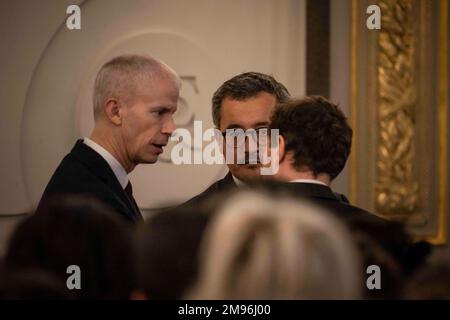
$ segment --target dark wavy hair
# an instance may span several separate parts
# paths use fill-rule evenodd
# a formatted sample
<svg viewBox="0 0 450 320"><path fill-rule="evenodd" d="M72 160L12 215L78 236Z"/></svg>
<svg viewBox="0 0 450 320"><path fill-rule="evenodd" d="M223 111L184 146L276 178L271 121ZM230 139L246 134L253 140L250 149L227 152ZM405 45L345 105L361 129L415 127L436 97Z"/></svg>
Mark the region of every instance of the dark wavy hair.
<svg viewBox="0 0 450 320"><path fill-rule="evenodd" d="M352 130L348 123L346 117L337 105L320 96L311 96L301 99L296 99L278 105L272 116L271 123L271 128L275 129L279 129L279 133L286 139L286 152L292 151L294 158L294 167L298 170L303 170L306 168L312 171L316 176L321 173L328 173L333 180L343 169L351 150L352 136Z"/></svg>
<svg viewBox="0 0 450 320"><path fill-rule="evenodd" d="M237 100L245 100L255 96L261 92L265 92L274 95L276 98L277 102L285 102L290 98L290 94L284 85L275 80L272 76L256 72L246 72L233 77L222 84L215 92L212 99L212 115L214 124L219 129L221 117L220 111L222 102L225 98L231 98Z"/></svg>

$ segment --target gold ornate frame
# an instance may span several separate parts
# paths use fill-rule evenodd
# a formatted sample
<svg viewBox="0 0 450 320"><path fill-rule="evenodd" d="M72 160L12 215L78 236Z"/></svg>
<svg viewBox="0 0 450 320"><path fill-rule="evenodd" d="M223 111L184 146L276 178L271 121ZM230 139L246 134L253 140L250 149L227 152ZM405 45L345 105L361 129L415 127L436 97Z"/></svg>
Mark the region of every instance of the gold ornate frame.
<svg viewBox="0 0 450 320"><path fill-rule="evenodd" d="M448 43L448 0L421 1L417 0L379 0L377 4L381 7L382 25L380 31L368 30L365 26L365 9L369 5L368 1L352 0L351 42L350 119L354 134L350 164L350 201L388 218L406 221L417 239L424 239L434 244L445 244L447 239L448 189ZM432 165L419 157L430 142L434 147L434 155L430 156ZM431 105L432 113L422 110ZM435 66L429 61L436 61Z"/></svg>

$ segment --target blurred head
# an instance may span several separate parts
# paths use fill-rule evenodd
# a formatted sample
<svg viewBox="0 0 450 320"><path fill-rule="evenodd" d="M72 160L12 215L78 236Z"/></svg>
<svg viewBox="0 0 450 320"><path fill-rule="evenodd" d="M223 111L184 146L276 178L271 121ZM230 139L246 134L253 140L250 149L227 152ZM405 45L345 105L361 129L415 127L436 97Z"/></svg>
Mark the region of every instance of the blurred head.
<svg viewBox="0 0 450 320"><path fill-rule="evenodd" d="M43 270L37 269L26 269L15 271L10 270L8 271L0 269L0 300L65 300L71 298L65 285L66 284L53 274Z"/></svg>
<svg viewBox="0 0 450 320"><path fill-rule="evenodd" d="M216 127L223 133L228 129L241 129L245 131L249 129L253 129L257 130L269 127L270 116L274 108L277 103L286 101L290 96L288 90L271 76L255 72L248 72L236 76L223 83L214 94L212 100L212 107L213 121ZM235 151L235 161L228 166L232 174L239 179L246 182L260 177L260 164L248 164L249 152L249 142L247 137L245 147L246 164L237 164ZM227 152L227 148L233 148L224 141L223 146L224 156Z"/></svg>
<svg viewBox="0 0 450 320"><path fill-rule="evenodd" d="M312 96L301 99L292 100L277 107L271 119L271 128L279 129L280 139L279 149L280 155L280 162L279 179L284 180L291 180L290 175L300 172L310 174L314 177L324 175L330 182L343 170L351 149L352 131L343 112L334 104L320 96Z"/></svg>
<svg viewBox="0 0 450 320"><path fill-rule="evenodd" d="M76 196L59 197L51 199L34 214L20 224L13 234L8 247L4 263L7 270L26 270L36 268L54 274L62 283L71 297L83 299L128 299L134 286L134 253L131 235L131 229L107 207L92 198ZM70 275L66 272L71 265L79 266L81 273L81 290L67 290L66 281Z"/></svg>
<svg viewBox="0 0 450 320"><path fill-rule="evenodd" d="M97 131L101 131L101 135L110 135L114 140L114 152L119 154L118 156L125 168L129 170L139 163L155 163L175 128L173 116L177 109L180 86L180 80L176 73L164 63L149 56L141 55L123 55L114 58L103 65L97 75L95 83L93 100L94 108L94 115Z"/></svg>
<svg viewBox="0 0 450 320"><path fill-rule="evenodd" d="M193 283L197 277L198 265L198 252L201 239L210 216L200 208L191 206L182 206L173 209L162 211L151 218L137 231L137 258L138 289L142 297L154 300L165 299L181 299L185 292Z"/></svg>
<svg viewBox="0 0 450 320"><path fill-rule="evenodd" d="M373 289L371 290L365 286L363 292L364 299L382 299L386 300L399 299L402 297L402 292L406 276L404 271L395 256L370 235L361 230L353 230L353 236L354 238L363 261L363 269L366 269L370 266L376 266L380 268L381 275L380 280L380 289ZM368 278L371 274L370 272L367 275Z"/></svg>
<svg viewBox="0 0 450 320"><path fill-rule="evenodd" d="M276 200L265 194L246 191L231 197L213 218L206 231L201 245L199 278L197 284L192 289L187 298L202 299L358 299L361 285L361 273L358 255L345 226L330 215L314 206L285 198Z"/></svg>
<svg viewBox="0 0 450 320"><path fill-rule="evenodd" d="M410 278L404 293L404 298L408 299L443 300L450 300L450 259L447 253L443 252L443 254L434 260L423 266Z"/></svg>

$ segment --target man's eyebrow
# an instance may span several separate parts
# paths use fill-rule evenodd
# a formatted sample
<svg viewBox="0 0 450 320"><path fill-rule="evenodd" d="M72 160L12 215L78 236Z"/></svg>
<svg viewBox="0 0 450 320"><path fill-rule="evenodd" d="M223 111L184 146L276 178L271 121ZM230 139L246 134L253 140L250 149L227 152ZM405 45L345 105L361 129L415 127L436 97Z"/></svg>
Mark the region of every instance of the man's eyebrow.
<svg viewBox="0 0 450 320"><path fill-rule="evenodd" d="M226 129L243 129L242 126L241 126L237 124L231 124L227 126Z"/></svg>
<svg viewBox="0 0 450 320"><path fill-rule="evenodd" d="M267 126L269 125L269 122L267 121L263 121L265 122L259 122L254 125L254 127Z"/></svg>
<svg viewBox="0 0 450 320"><path fill-rule="evenodd" d="M255 128L263 126L268 127L270 123L267 121L263 121L265 122L259 122L253 125L252 127L256 127ZM227 126L226 129L244 129L241 125L235 124L231 124Z"/></svg>
<svg viewBox="0 0 450 320"><path fill-rule="evenodd" d="M151 108L152 110L167 111L171 111L176 110L176 107L172 107L160 105L161 106L155 106Z"/></svg>

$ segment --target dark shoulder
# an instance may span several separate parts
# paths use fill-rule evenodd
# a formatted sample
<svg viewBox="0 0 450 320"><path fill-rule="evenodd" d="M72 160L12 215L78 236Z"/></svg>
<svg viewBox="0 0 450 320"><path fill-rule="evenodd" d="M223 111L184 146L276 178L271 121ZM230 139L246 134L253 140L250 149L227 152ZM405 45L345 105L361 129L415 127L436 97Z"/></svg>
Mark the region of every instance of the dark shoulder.
<svg viewBox="0 0 450 320"><path fill-rule="evenodd" d="M100 177L83 163L76 158L71 152L63 158L63 159L56 169L49 181L44 191L39 204L39 207L50 198L62 195L88 195L96 197L100 201L111 204L115 204L117 201L117 197L114 193Z"/></svg>
<svg viewBox="0 0 450 320"><path fill-rule="evenodd" d="M205 190L204 191L185 202L183 205L190 206L202 203L204 201L213 195L219 192L221 188L219 186L220 181L216 181Z"/></svg>
<svg viewBox="0 0 450 320"><path fill-rule="evenodd" d="M184 204L188 205L192 205L199 204L206 200L215 195L226 191L235 186L230 173L228 173L225 177L217 181L212 184L205 190L196 196L185 202Z"/></svg>
<svg viewBox="0 0 450 320"><path fill-rule="evenodd" d="M101 180L84 165L71 154L70 153L64 157L64 158L58 166L52 176L48 184L44 193L56 192L73 193L90 191L89 189L102 185Z"/></svg>
<svg viewBox="0 0 450 320"><path fill-rule="evenodd" d="M342 202L346 203L350 203L349 199L343 194L337 192L333 192L337 199Z"/></svg>
<svg viewBox="0 0 450 320"><path fill-rule="evenodd" d="M325 198L314 198L314 202L328 210L332 213L340 218L343 218L347 220L351 219L357 221L366 221L369 223L375 223L382 224L387 223L387 220L372 213L362 208L353 205L338 198L337 199Z"/></svg>

